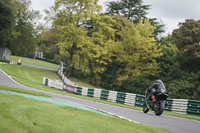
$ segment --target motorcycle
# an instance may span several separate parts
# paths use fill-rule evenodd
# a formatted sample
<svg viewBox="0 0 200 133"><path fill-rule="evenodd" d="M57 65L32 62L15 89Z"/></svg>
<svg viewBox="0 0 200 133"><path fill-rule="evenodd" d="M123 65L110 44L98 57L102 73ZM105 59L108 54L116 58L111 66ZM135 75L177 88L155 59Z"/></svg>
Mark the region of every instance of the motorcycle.
<svg viewBox="0 0 200 133"><path fill-rule="evenodd" d="M167 105L167 100L166 102L168 95L168 94L164 85L160 85L159 88L155 89L154 87L150 92L146 91L146 97L145 102L143 106L143 112L146 113L150 110L153 110L155 113L155 115L160 116L163 112L163 111Z"/></svg>

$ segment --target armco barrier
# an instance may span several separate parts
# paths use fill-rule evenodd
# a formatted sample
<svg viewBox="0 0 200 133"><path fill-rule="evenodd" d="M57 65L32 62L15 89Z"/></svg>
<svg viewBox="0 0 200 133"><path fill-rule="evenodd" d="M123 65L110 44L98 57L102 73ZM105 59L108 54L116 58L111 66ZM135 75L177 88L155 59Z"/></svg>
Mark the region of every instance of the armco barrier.
<svg viewBox="0 0 200 133"><path fill-rule="evenodd" d="M76 93L76 86L69 85L65 84L64 87L64 89L63 90L67 92L74 93Z"/></svg>
<svg viewBox="0 0 200 133"><path fill-rule="evenodd" d="M66 78L64 74L62 74L62 79L64 82L65 77Z"/></svg>
<svg viewBox="0 0 200 133"><path fill-rule="evenodd" d="M45 77L43 77L43 84L48 86L48 79Z"/></svg>
<svg viewBox="0 0 200 133"><path fill-rule="evenodd" d="M117 91L109 91L108 100L108 101L115 102L116 102L117 96Z"/></svg>
<svg viewBox="0 0 200 133"><path fill-rule="evenodd" d="M82 94L83 96L87 96L88 92L88 88L84 87L82 87Z"/></svg>
<svg viewBox="0 0 200 133"><path fill-rule="evenodd" d="M101 97L100 98L104 100L108 100L109 92L108 90L102 90L101 93Z"/></svg>
<svg viewBox="0 0 200 133"><path fill-rule="evenodd" d="M145 101L145 96L143 95L136 94L135 105L138 106L142 107L144 105Z"/></svg>
<svg viewBox="0 0 200 133"><path fill-rule="evenodd" d="M61 72L60 68L59 70L58 68L58 74L60 77Z"/></svg>
<svg viewBox="0 0 200 133"><path fill-rule="evenodd" d="M136 94L130 93L126 93L125 104L133 106L135 106L135 104Z"/></svg>
<svg viewBox="0 0 200 133"><path fill-rule="evenodd" d="M88 92L87 96L92 97L94 97L94 89L92 89L88 88Z"/></svg>
<svg viewBox="0 0 200 133"><path fill-rule="evenodd" d="M99 89L94 89L94 97L98 99L100 99L101 95L101 91L103 90Z"/></svg>
<svg viewBox="0 0 200 133"><path fill-rule="evenodd" d="M200 101L198 100L188 100L188 104L187 113L190 114L200 115Z"/></svg>
<svg viewBox="0 0 200 133"><path fill-rule="evenodd" d="M71 83L72 82L65 77L63 81L66 85L70 85Z"/></svg>
<svg viewBox="0 0 200 133"><path fill-rule="evenodd" d="M168 98L167 101L167 105L165 109L169 111L171 111L172 107L172 105L173 99Z"/></svg>
<svg viewBox="0 0 200 133"><path fill-rule="evenodd" d="M43 84L48 86L54 88L58 89L63 90L64 86L64 84L58 80L54 80L48 79L45 77L43 79Z"/></svg>
<svg viewBox="0 0 200 133"><path fill-rule="evenodd" d="M77 89L75 93L79 95L82 95L82 88L81 87L77 87Z"/></svg>
<svg viewBox="0 0 200 133"><path fill-rule="evenodd" d="M116 102L119 103L124 104L125 102L126 93L122 92L118 92L117 95L117 97Z"/></svg>
<svg viewBox="0 0 200 133"><path fill-rule="evenodd" d="M184 113L186 114L187 112L188 100L186 99L173 99L171 110L172 111Z"/></svg>
<svg viewBox="0 0 200 133"><path fill-rule="evenodd" d="M63 90L64 86L65 85L61 82L57 80L50 80L49 84L49 88L50 87L58 89Z"/></svg>

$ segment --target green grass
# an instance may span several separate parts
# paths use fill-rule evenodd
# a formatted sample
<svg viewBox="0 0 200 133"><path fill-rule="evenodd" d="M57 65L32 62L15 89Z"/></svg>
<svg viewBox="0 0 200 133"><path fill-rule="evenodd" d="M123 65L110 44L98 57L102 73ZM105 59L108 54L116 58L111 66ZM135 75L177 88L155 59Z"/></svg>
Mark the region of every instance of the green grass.
<svg viewBox="0 0 200 133"><path fill-rule="evenodd" d="M59 68L59 65L54 64L47 62L35 59L36 60L32 59L23 57L14 56L10 56L10 60L17 62L19 59L20 57L22 62L22 63L35 65L47 67L52 68Z"/></svg>
<svg viewBox="0 0 200 133"><path fill-rule="evenodd" d="M8 62L10 61L6 59L2 59L0 56L0 62L10 63Z"/></svg>
<svg viewBox="0 0 200 133"><path fill-rule="evenodd" d="M55 79L60 80L60 79L57 74L57 72L53 71L46 70L40 69L29 67L17 65L4 64L0 65L0 66L1 70L2 69L7 73L12 76L15 80L27 86L36 88L41 89L44 87L47 91L48 89L48 87L47 87L42 84L43 80L43 77L46 77L50 79Z"/></svg>
<svg viewBox="0 0 200 133"><path fill-rule="evenodd" d="M85 82L74 77L68 77L69 80L74 83L80 86L90 88L98 88L96 87L95 86Z"/></svg>
<svg viewBox="0 0 200 133"><path fill-rule="evenodd" d="M40 96L49 97L49 96L43 93L31 91L29 90L25 90L17 88L9 87L1 85L0 86L0 90L12 91L20 93L28 94L36 96Z"/></svg>
<svg viewBox="0 0 200 133"><path fill-rule="evenodd" d="M0 68L4 70L5 72L14 77L15 80L27 86L39 89L57 93L70 96L79 98L93 101L103 103L112 105L119 106L136 110L142 111L142 108L140 107L131 106L117 103L110 102L93 98L85 96L81 96L69 93L51 88L48 87L42 84L42 78L45 77L52 79L59 79L59 78L56 72L51 71L47 70L43 70L35 68L33 68L22 66L5 64L1 64L3 65L0 65ZM164 114L172 116L175 116L190 119L199 120L200 122L200 116L195 115L183 114L176 113L174 112L164 111Z"/></svg>
<svg viewBox="0 0 200 133"><path fill-rule="evenodd" d="M167 133L171 132L164 129L160 129L148 126L141 125L118 118L114 117L105 116L91 112L80 110L75 108L65 107L58 106L50 103L37 101L18 96L5 95L0 93L0 133L27 133L25 132L34 133L92 133L158 133L162 132L163 133Z"/></svg>

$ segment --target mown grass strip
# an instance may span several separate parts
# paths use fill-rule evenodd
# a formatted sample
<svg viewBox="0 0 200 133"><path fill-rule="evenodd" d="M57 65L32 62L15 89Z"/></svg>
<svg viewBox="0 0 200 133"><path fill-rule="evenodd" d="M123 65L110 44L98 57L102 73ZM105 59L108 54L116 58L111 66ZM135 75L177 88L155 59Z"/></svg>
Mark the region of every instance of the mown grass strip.
<svg viewBox="0 0 200 133"><path fill-rule="evenodd" d="M16 92L26 94L35 95L33 96L38 96L51 97L43 93L37 92L26 90L21 89L17 88L9 87L1 85L0 86L0 90L3 90Z"/></svg>

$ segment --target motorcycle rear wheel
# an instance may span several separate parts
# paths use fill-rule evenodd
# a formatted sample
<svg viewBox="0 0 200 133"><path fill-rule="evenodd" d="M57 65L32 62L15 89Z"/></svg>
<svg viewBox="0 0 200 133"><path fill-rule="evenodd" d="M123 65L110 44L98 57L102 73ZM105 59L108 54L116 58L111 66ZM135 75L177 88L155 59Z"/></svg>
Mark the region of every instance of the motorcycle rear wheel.
<svg viewBox="0 0 200 133"><path fill-rule="evenodd" d="M165 107L165 102L166 101L162 100L158 103L158 107L159 108L155 109L155 115L160 116L162 114Z"/></svg>

